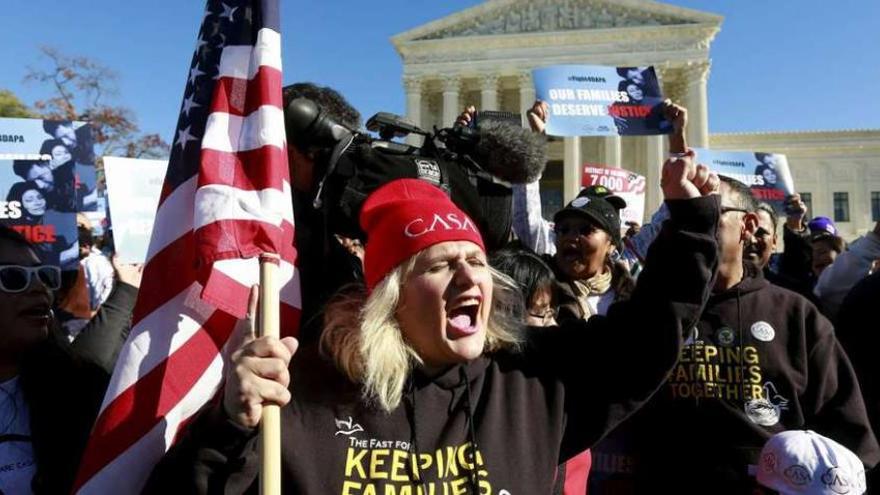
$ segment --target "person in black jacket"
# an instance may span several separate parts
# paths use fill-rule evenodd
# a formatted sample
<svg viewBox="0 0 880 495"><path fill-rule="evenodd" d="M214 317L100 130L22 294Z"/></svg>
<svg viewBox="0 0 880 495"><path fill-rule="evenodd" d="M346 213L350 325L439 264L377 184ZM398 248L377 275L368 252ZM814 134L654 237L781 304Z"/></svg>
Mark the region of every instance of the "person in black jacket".
<svg viewBox="0 0 880 495"><path fill-rule="evenodd" d="M839 340L850 358L855 372L858 377L870 421L874 432L880 432L880 362L877 358L878 341L877 324L877 306L880 301L880 272L875 272L857 283L845 298L838 311L835 326ZM876 467L868 473L868 486L880 491L880 468Z"/></svg>
<svg viewBox="0 0 880 495"><path fill-rule="evenodd" d="M0 489L4 493L66 493L70 490L78 463L102 400L119 340L115 332L123 332L132 309L135 290L123 282L119 284L118 292L108 300L109 306L100 310L97 318L83 332L84 340L70 345L58 325L53 324L52 306L53 290L60 288L60 271L55 267L42 264L33 247L20 235L5 227L0 227L0 376L0 465L9 467L0 471Z"/></svg>
<svg viewBox="0 0 880 495"><path fill-rule="evenodd" d="M331 232L326 232L327 226L323 214L314 208L313 204L322 172L320 164L326 159L327 150L292 136L288 143L288 157L292 189L292 196L296 230L295 235L298 257L301 261L298 265L301 286L308 289L302 291L302 298L300 337L305 341L315 340L320 333L321 322L319 317L327 300L340 288L352 284L363 284L363 272L360 259L349 251ZM360 128L361 115L337 91L310 83L297 83L284 87L283 92L284 109L296 98L308 98L320 106L335 121L353 129Z"/></svg>
<svg viewBox="0 0 880 495"><path fill-rule="evenodd" d="M744 263L744 246L752 242L759 225L755 201L747 185L722 177L719 239L721 260L713 292L698 323L693 327L667 383L633 419L643 441L637 448L636 488L652 493L703 494L750 494L756 483L748 468L758 464L760 449L773 434L787 430L811 429L838 442L855 452L868 468L880 461L880 447L871 429L856 375L828 320L804 297L769 283L753 263Z"/></svg>
<svg viewBox="0 0 880 495"><path fill-rule="evenodd" d="M692 156L668 161L664 168L664 191L671 216L648 254L650 260L631 299L613 306L608 314L559 328L532 329L523 347L517 347L517 328L504 319L507 300L499 299L515 289L508 279L488 269L483 241L473 222L438 189L421 180L401 179L379 188L366 200L360 219L368 235L364 268L369 293L364 299L341 300L328 315L321 353L308 345L298 352L294 339L250 339L232 355L222 401L207 406L153 472L145 493L251 493L257 488L256 430L265 404L282 404L282 482L286 492L304 494L349 493L512 493L535 494L550 492L557 465L592 445L654 393L674 363L683 331L698 318L716 267L717 182L706 168L693 165ZM251 323L246 321L237 327L241 335L250 335ZM674 275L679 284L667 284Z"/></svg>
<svg viewBox="0 0 880 495"><path fill-rule="evenodd" d="M795 193L787 198L785 204L786 219L783 229L783 242L785 247L780 259L779 273L799 286L809 287L811 291L815 281L812 269L812 251L810 231L807 226L808 214L806 205L801 199L799 194Z"/></svg>

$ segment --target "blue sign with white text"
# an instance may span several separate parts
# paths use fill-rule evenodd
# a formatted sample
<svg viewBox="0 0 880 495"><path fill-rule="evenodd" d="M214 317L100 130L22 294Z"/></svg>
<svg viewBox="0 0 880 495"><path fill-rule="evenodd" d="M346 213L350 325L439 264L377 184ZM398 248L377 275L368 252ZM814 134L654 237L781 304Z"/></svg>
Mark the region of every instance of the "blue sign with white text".
<svg viewBox="0 0 880 495"><path fill-rule="evenodd" d="M579 65L560 65L533 70L533 77L537 98L547 103L549 107L546 131L547 135L562 136L654 135L671 133L672 125L663 115L663 96L653 67L614 67Z"/></svg>
<svg viewBox="0 0 880 495"><path fill-rule="evenodd" d="M717 173L742 182L750 188L753 196L758 200L772 205L780 214L784 214L784 202L787 197L795 192L793 180L785 154L747 151L728 151L694 148L697 162L708 166L710 170Z"/></svg>

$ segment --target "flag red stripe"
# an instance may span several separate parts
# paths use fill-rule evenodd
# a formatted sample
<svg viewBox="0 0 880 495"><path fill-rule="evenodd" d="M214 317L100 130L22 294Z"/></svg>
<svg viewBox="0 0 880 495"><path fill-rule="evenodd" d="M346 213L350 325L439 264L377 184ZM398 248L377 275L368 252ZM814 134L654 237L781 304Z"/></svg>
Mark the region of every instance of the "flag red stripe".
<svg viewBox="0 0 880 495"><path fill-rule="evenodd" d="M198 180L198 186L217 184L229 185L242 190L251 191L271 188L282 190L283 176L287 176L287 151L268 145L256 149L232 153L204 148L201 153L202 164Z"/></svg>
<svg viewBox="0 0 880 495"><path fill-rule="evenodd" d="M77 478L74 491L96 474L100 469L122 453L163 420L165 416L193 387L219 353L233 329L235 322L234 317L217 310L191 338L160 365L154 368L110 402L100 415L94 429Z"/></svg>
<svg viewBox="0 0 880 495"><path fill-rule="evenodd" d="M190 286L193 282L197 280L198 274L194 260L196 245L192 230L174 241L153 256L145 267L141 285L132 318L132 326L136 325L146 316L160 307L173 297Z"/></svg>
<svg viewBox="0 0 880 495"><path fill-rule="evenodd" d="M198 280L199 275L194 258L196 247L196 238L191 230L167 246L154 256L145 267L144 274L132 318L132 326L137 325L143 318L159 308L169 300L187 288L194 282Z"/></svg>
<svg viewBox="0 0 880 495"><path fill-rule="evenodd" d="M262 65L251 80L224 76L219 79L214 89L214 98L210 108L210 113L219 112L240 116L247 116L261 106L268 105L283 108L282 90L282 76L280 71L274 68Z"/></svg>
<svg viewBox="0 0 880 495"><path fill-rule="evenodd" d="M279 313L280 325L280 334L283 338L289 336L298 337L299 333L301 318L301 308L282 302Z"/></svg>
<svg viewBox="0 0 880 495"><path fill-rule="evenodd" d="M204 292L203 297L205 301L230 314L245 314L250 289L233 278L218 270L214 270ZM299 314L299 309L292 305L290 301L281 300L279 309L281 321L283 326L283 334L295 336L298 334ZM227 307L236 304L238 306Z"/></svg>

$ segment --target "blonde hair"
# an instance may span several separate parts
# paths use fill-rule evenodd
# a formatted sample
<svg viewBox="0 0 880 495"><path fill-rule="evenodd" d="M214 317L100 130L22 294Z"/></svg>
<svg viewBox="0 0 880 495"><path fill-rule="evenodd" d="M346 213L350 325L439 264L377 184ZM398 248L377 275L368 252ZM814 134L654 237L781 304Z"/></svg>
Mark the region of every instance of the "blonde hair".
<svg viewBox="0 0 880 495"><path fill-rule="evenodd" d="M323 353L333 359L338 369L354 382L361 384L363 399L389 413L400 404L410 374L414 367L424 363L416 351L406 342L395 316L404 283L413 270L418 253L396 267L367 296L363 289L356 291L344 291L327 304L325 322L320 344ZM504 349L518 350L524 312L522 299L513 280L489 266L493 281L492 304L487 328L484 354Z"/></svg>

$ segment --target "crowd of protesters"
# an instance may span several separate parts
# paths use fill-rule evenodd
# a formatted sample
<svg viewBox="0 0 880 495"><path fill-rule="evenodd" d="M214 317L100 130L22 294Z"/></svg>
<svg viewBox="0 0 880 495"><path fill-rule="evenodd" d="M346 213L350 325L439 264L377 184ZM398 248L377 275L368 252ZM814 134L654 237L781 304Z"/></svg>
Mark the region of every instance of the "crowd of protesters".
<svg viewBox="0 0 880 495"><path fill-rule="evenodd" d="M333 235L325 217L313 205L327 151L288 139L303 301L300 339L255 338L250 317L235 327L242 344L231 353L221 397L203 408L156 467L145 489L147 493L254 493L259 483L258 429L264 404L282 405L282 481L288 493L459 494L710 494L871 493L880 451L874 432L880 425L880 369L874 356L875 305L880 301L880 227L847 245L829 218L812 217L797 194L788 199L782 220L772 206L756 201L745 184L712 173L686 145L687 109L666 101L661 111L671 127L670 156L662 166L663 204L645 225L620 225L624 200L602 186L586 188L547 221L542 217L538 182L512 186L510 243L498 250L487 249L486 233L445 191L417 178L390 178L366 197L358 217L365 240ZM0 312L5 330L0 340L0 452L2 493L59 493L68 492L119 351L127 337L141 269L105 256L84 218L79 221L79 271L67 272L42 264L33 246L12 230L0 227ZM285 87L284 104L304 96L349 128L360 128L360 115L336 91L307 83ZM71 137L62 128L45 150L60 161L70 161ZM527 111L532 130L541 135L547 119L546 105L538 101ZM465 126L475 115L470 107L458 119ZM252 291L249 315L258 304ZM777 253L780 230L785 248Z"/></svg>

